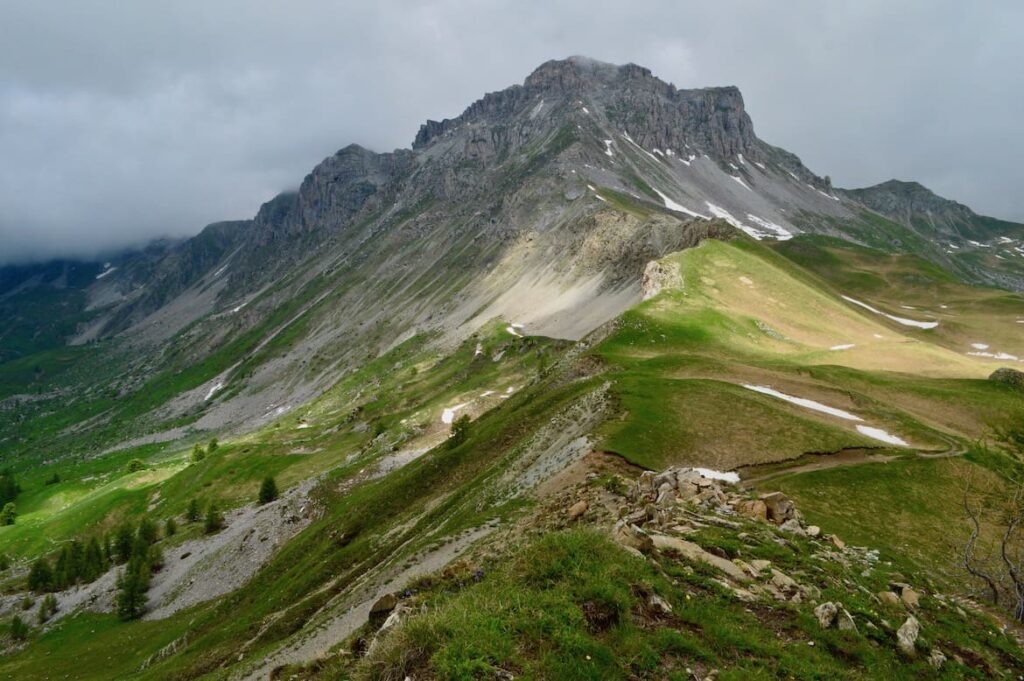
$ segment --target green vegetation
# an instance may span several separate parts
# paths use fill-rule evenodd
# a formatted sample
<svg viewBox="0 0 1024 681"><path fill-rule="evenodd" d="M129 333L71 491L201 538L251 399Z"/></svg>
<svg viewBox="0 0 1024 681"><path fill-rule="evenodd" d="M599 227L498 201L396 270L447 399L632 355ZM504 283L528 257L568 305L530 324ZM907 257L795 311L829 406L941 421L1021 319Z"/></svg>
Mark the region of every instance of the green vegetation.
<svg viewBox="0 0 1024 681"><path fill-rule="evenodd" d="M468 436L471 424L471 420L468 415L462 415L454 420L451 427L451 433L447 443L448 448L455 448L463 444L466 440Z"/></svg>
<svg viewBox="0 0 1024 681"><path fill-rule="evenodd" d="M258 499L259 504L265 504L273 501L278 498L278 489L275 481L273 477L267 476L261 484Z"/></svg>
<svg viewBox="0 0 1024 681"><path fill-rule="evenodd" d="M0 526L7 526L14 525L17 517L16 507L14 502L7 502L0 511Z"/></svg>
<svg viewBox="0 0 1024 681"><path fill-rule="evenodd" d="M814 574L834 585L823 592L820 600L838 600L862 622L860 632L822 629L811 613L812 606L764 601L743 603L716 581L708 568L665 556L643 560L612 544L604 533L579 530L552 532L534 540L484 570L463 564L415 585L411 608L425 610L385 637L364 659L354 662L346 653L326 662L312 678L351 677L362 681L410 676L444 679L499 678L511 672L526 678L687 679L718 669L720 679L905 679L940 678L927 660L928 648L973 651L972 667L950 662L943 671L955 678L985 678L989 664L1012 667L1019 652L1009 637L990 631L988 622L958 616L931 602L923 605L917 616L929 622L919 655L913 660L900 655L882 621L900 615L882 610L869 596L873 589L886 589L887 572L856 578L867 594L857 588L840 565L817 562L803 543L786 552L773 543L739 546L720 530L707 530L696 538L705 547L720 543L728 553L741 549L746 559L767 558L790 574Z"/></svg>
<svg viewBox="0 0 1024 681"><path fill-rule="evenodd" d="M216 503L211 502L208 507L204 521L204 532L207 534L213 534L224 528L224 518Z"/></svg>

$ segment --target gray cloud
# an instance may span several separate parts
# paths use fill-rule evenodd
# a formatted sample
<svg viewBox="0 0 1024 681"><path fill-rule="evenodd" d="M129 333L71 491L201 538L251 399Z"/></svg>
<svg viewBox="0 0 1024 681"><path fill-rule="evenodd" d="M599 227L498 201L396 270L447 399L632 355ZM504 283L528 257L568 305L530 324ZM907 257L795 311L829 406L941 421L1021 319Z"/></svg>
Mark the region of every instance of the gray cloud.
<svg viewBox="0 0 1024 681"><path fill-rule="evenodd" d="M544 60L582 53L605 61L641 63L680 87L733 84L742 88L759 136L800 155L811 168L842 186L863 186L893 177L915 180L986 213L1024 221L1019 159L1024 151L1018 112L1024 109L1024 47L1018 39L1024 24L1024 5L1016 1L969 3L939 0L846 2L735 0L707 3L670 0L627 3L592 0L543 2L427 0L354 4L307 0L181 0L163 4L73 0L3 4L0 11L5 40L0 41L0 262L55 256L86 255L145 242L158 235L191 235L210 221L251 216L263 200L298 183L320 158L353 141L382 151L408 145L423 119L453 116L482 94L518 82Z"/></svg>

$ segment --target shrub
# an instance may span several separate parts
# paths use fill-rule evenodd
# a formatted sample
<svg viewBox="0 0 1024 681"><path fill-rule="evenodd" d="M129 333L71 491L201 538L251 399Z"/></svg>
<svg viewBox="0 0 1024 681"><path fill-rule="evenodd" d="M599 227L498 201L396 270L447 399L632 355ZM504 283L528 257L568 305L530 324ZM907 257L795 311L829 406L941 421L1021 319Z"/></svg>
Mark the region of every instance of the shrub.
<svg viewBox="0 0 1024 681"><path fill-rule="evenodd" d="M470 428L471 421L468 415L463 415L456 419L452 424L450 437L447 443L449 448L453 448L457 447L467 440Z"/></svg>
<svg viewBox="0 0 1024 681"><path fill-rule="evenodd" d="M206 458L206 453L202 446L196 443L193 448L190 456L192 463L197 463L201 461Z"/></svg>
<svg viewBox="0 0 1024 681"><path fill-rule="evenodd" d="M177 531L177 526L176 522L174 518L168 518L165 522L164 533L166 537L170 537L175 535Z"/></svg>
<svg viewBox="0 0 1024 681"><path fill-rule="evenodd" d="M11 621L10 630L11 635L15 640L22 641L28 637L29 631L29 627L18 615L14 615Z"/></svg>
<svg viewBox="0 0 1024 681"><path fill-rule="evenodd" d="M44 481L44 485L48 485L47 486L56 484L60 482L60 478L59 473L55 472Z"/></svg>
<svg viewBox="0 0 1024 681"><path fill-rule="evenodd" d="M14 502L7 502L3 507L2 511L0 511L0 525L7 526L14 525L17 517L16 508Z"/></svg>
<svg viewBox="0 0 1024 681"><path fill-rule="evenodd" d="M187 510L186 515L188 522L197 522L200 518L200 509L198 500L194 498L190 500Z"/></svg>
<svg viewBox="0 0 1024 681"><path fill-rule="evenodd" d="M131 460L128 464L127 468L128 472L136 472L146 469L145 463L141 459L136 458Z"/></svg>

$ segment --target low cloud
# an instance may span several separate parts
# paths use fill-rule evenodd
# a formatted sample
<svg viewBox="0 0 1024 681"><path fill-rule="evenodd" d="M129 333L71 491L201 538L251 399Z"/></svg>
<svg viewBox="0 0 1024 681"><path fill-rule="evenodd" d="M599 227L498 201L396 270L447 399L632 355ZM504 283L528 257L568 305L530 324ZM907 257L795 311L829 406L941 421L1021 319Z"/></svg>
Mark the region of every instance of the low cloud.
<svg viewBox="0 0 1024 681"><path fill-rule="evenodd" d="M154 237L192 235L211 221L252 216L261 202L297 183L322 158L352 141L381 151L409 145L422 120L456 115L481 94L517 83L544 60L580 53L616 63L637 62L680 87L734 84L742 88L759 137L799 154L810 167L842 186L862 186L892 178L913 179L988 214L1024 221L1024 197L1018 189L1024 138L1017 134L1024 90L1020 67L1024 51L1016 33L1024 23L1024 5L1010 1L976 5L944 1L839 3L806 0L784 3L734 0L698 8L673 0L638 5L618 2L458 2L451 0L367 3L246 1L151 3L65 2L5 3L0 11L6 39L0 46L0 263L69 255L88 256L143 243Z"/></svg>

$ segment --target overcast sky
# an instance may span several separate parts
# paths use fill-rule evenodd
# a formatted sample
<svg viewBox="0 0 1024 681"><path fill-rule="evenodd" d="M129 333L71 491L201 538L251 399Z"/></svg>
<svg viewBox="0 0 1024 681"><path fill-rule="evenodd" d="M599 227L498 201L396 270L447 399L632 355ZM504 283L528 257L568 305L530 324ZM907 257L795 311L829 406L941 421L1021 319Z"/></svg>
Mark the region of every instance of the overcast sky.
<svg viewBox="0 0 1024 681"><path fill-rule="evenodd" d="M1024 121L1024 1L767 0L562 1L436 0L359 3L305 0L176 0L165 3L34 0L0 3L0 263L56 256L82 256L141 243L159 235L192 235L210 221L253 216L259 205L282 189L294 188L319 160L352 141L379 151L409 146L421 121L454 116L484 93L518 83L543 60L581 54L616 63L638 62L679 87L738 84L760 138L798 154L811 169L848 188L895 178L912 179L987 214L1024 221Z"/></svg>

